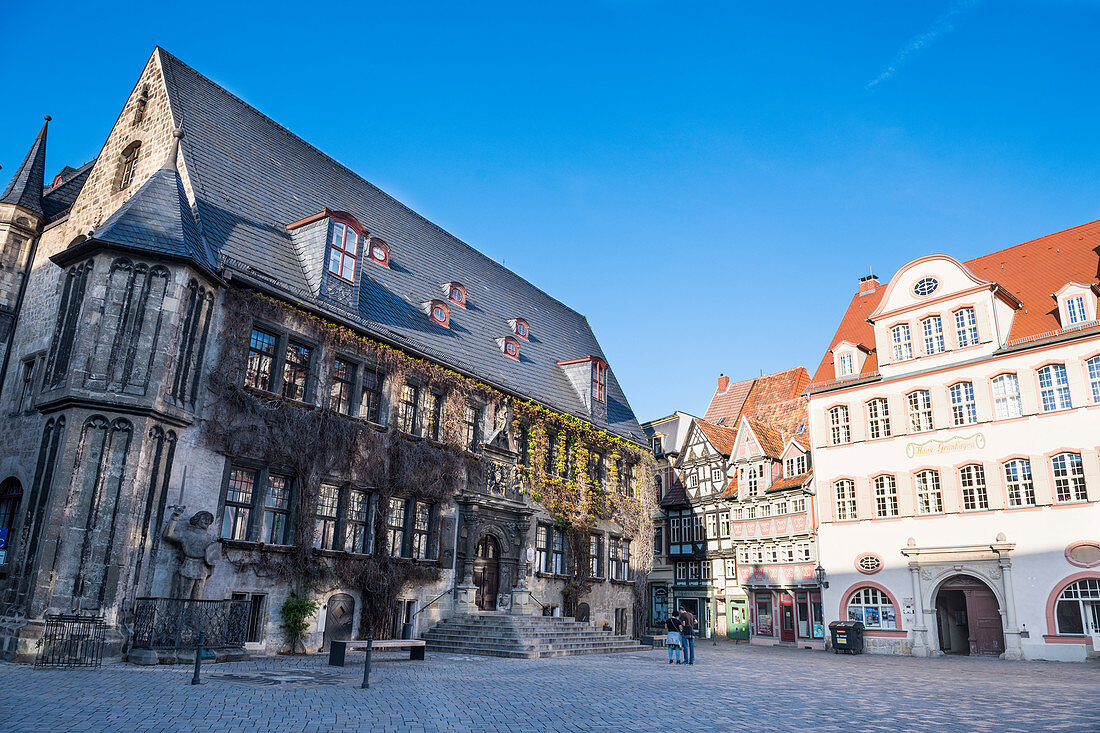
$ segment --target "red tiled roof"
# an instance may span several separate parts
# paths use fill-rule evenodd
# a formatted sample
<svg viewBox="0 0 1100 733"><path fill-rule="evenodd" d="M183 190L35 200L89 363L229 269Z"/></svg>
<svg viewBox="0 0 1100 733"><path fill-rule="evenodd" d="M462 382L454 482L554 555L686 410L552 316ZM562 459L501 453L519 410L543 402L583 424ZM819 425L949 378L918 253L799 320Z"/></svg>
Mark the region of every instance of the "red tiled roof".
<svg viewBox="0 0 1100 733"><path fill-rule="evenodd" d="M742 412L751 416L767 406L777 402L789 400L796 397L802 393L811 380L805 367L799 366L785 371L763 376L755 380Z"/></svg>
<svg viewBox="0 0 1100 733"><path fill-rule="evenodd" d="M737 474L735 474L721 494L721 498L736 498L737 492Z"/></svg>
<svg viewBox="0 0 1100 733"><path fill-rule="evenodd" d="M704 420L695 419L695 422L698 426L700 430L706 437L713 447L723 455L728 457L731 453L736 439L736 429L712 424Z"/></svg>
<svg viewBox="0 0 1100 733"><path fill-rule="evenodd" d="M768 488L765 493L771 493L786 489L803 486L809 479L812 474L812 470L795 476L782 478L772 483Z"/></svg>
<svg viewBox="0 0 1100 733"><path fill-rule="evenodd" d="M1063 328L1052 295L1070 280L1095 285L1100 275L1100 219L984 255L964 263L977 277L997 283L1023 303L1023 308L1015 312L1009 338L1013 340L1035 336ZM843 340L874 349L873 327L865 319L878 305L886 289L883 283L872 292L854 296L813 379L814 384L832 381L835 376L831 349ZM866 374L877 370L877 355L871 351L860 374Z"/></svg>
<svg viewBox="0 0 1100 733"><path fill-rule="evenodd" d="M762 423L756 420L748 419L748 423L756 437L765 455L775 457L779 457L782 453L784 442L781 432L770 425Z"/></svg>
<svg viewBox="0 0 1100 733"><path fill-rule="evenodd" d="M720 420L724 421L723 425L735 428L745 402L756 380L750 379L730 384L725 392L715 392L703 418L710 423L717 424Z"/></svg>

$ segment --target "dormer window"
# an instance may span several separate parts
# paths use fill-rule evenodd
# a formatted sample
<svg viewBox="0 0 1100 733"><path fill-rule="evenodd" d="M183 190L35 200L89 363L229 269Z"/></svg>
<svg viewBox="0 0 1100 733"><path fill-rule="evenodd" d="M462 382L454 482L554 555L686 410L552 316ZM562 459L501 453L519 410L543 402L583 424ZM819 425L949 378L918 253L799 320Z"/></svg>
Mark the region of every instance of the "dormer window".
<svg viewBox="0 0 1100 733"><path fill-rule="evenodd" d="M837 376L842 377L851 376L854 372L854 355L850 352L840 354L838 364L838 371Z"/></svg>
<svg viewBox="0 0 1100 733"><path fill-rule="evenodd" d="M510 321L515 335L525 340L529 340L530 330L529 324L523 318L517 318Z"/></svg>
<svg viewBox="0 0 1100 733"><path fill-rule="evenodd" d="M502 347L505 354L507 356L518 361L519 359L519 342L514 338L509 336L504 338Z"/></svg>
<svg viewBox="0 0 1100 733"><path fill-rule="evenodd" d="M449 328L449 307L443 301L434 299L425 304L430 320L439 325Z"/></svg>
<svg viewBox="0 0 1100 733"><path fill-rule="evenodd" d="M597 359L593 359L592 364L592 397L594 401L606 403L606 380L607 364L601 360Z"/></svg>
<svg viewBox="0 0 1100 733"><path fill-rule="evenodd" d="M1092 321L1097 318L1097 289L1087 284L1078 282L1069 282L1052 295L1058 302L1060 320L1063 328L1074 326Z"/></svg>
<svg viewBox="0 0 1100 733"><path fill-rule="evenodd" d="M461 307L465 307L467 294L466 288L461 284L457 282L450 282L443 285L443 289L450 303Z"/></svg>
<svg viewBox="0 0 1100 733"><path fill-rule="evenodd" d="M1087 320L1084 297L1082 296L1075 296L1067 299L1068 324L1084 323Z"/></svg>
<svg viewBox="0 0 1100 733"><path fill-rule="evenodd" d="M367 239L368 255L371 259L380 264L388 267L389 263L390 251L389 245L379 238L375 237Z"/></svg>
<svg viewBox="0 0 1100 733"><path fill-rule="evenodd" d="M359 235L351 226L342 222L335 222L334 225L328 266L329 272L341 279L354 284L356 262L358 257Z"/></svg>

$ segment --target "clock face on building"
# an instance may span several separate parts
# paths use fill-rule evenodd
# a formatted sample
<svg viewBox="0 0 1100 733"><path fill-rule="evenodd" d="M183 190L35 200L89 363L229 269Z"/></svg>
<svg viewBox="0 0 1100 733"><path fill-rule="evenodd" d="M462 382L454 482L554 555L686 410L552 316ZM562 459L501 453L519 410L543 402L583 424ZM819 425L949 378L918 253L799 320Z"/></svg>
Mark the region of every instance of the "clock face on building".
<svg viewBox="0 0 1100 733"><path fill-rule="evenodd" d="M931 294L938 289L939 283L937 279L933 277L926 277L921 279L914 285L913 290L914 294L920 296L926 296Z"/></svg>

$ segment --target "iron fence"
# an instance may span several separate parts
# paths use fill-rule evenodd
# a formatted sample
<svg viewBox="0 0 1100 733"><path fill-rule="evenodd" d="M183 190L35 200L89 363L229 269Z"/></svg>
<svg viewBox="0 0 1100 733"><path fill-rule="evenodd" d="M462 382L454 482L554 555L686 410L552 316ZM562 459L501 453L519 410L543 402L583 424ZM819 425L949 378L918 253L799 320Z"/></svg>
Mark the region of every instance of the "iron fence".
<svg viewBox="0 0 1100 733"><path fill-rule="evenodd" d="M205 648L241 648L245 645L249 615L249 600L204 600L148 597L136 599L133 605L133 647L151 649L181 649L194 648L200 644Z"/></svg>
<svg viewBox="0 0 1100 733"><path fill-rule="evenodd" d="M71 614L48 614L45 618L45 625L43 636L38 640L35 667L100 667L106 632L106 624L103 616Z"/></svg>

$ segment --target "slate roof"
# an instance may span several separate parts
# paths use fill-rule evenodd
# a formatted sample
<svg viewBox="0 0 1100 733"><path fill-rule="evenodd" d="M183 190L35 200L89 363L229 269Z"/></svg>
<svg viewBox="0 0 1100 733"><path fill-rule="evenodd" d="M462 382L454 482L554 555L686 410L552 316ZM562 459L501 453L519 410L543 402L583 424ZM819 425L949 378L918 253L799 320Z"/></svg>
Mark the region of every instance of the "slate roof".
<svg viewBox="0 0 1100 733"><path fill-rule="evenodd" d="M668 490L659 505L663 507L679 506L687 503L687 499L686 490L682 482L677 479L673 483L672 487Z"/></svg>
<svg viewBox="0 0 1100 733"><path fill-rule="evenodd" d="M87 179L96 161L94 159L78 168L73 169L67 165L60 174L62 181L57 185L45 190L42 199L44 212L49 223L55 221L68 212Z"/></svg>
<svg viewBox="0 0 1100 733"><path fill-rule="evenodd" d="M27 155L0 198L0 202L20 206L39 215L44 214L42 198L44 185L46 144L47 130L49 118L47 118Z"/></svg>
<svg viewBox="0 0 1100 733"><path fill-rule="evenodd" d="M369 334L485 380L512 393L591 421L590 414L557 362L594 355L607 360L585 318L421 216L158 47L174 119L181 120L185 136L180 150L194 181L197 216L207 244L221 264L257 274L296 300L312 300L303 267L285 226L327 209L349 212L371 233L390 244L390 268L362 258L358 304L341 310ZM609 368L607 383L608 429L643 445L646 440L613 372ZM452 308L450 330L436 325L420 310L420 302L439 296L441 283L460 281L467 289L467 308ZM519 317L529 321L531 339L520 343L520 360L505 357L495 340L511 333L507 320Z"/></svg>
<svg viewBox="0 0 1100 733"><path fill-rule="evenodd" d="M1015 312L1008 342L1040 337L1062 329L1055 300L1051 296L1069 281L1096 285L1100 276L1100 219L1032 240L973 259L964 263L977 277L997 283L1023 303L1023 307ZM814 385L835 380L835 375L831 349L844 340L872 349L860 374L871 374L878 369L873 329L866 319L877 307L886 290L884 283L870 293L854 296L813 379Z"/></svg>

